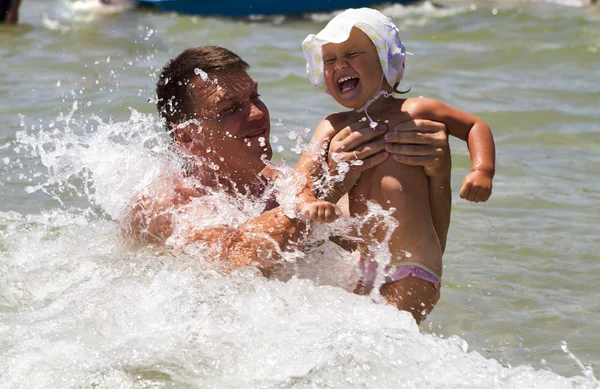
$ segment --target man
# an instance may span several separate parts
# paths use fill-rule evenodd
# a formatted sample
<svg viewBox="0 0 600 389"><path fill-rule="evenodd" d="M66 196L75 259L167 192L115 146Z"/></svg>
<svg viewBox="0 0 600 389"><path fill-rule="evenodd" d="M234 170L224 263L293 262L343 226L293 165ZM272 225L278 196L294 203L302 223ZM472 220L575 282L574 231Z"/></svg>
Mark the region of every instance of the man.
<svg viewBox="0 0 600 389"><path fill-rule="evenodd" d="M205 46L186 50L164 67L157 85L158 110L174 140L174 148L186 159L185 168L176 176L161 177L135 204L126 223L127 232L142 242L163 246L167 240L187 243L201 243L213 251L223 268L232 269L250 265L256 267L267 277L281 268L283 257L299 249L312 228L303 218L291 216L287 210L265 195L276 179L277 171L264 163L272 158L269 111L258 95L258 83L247 74L248 64L229 50L215 46ZM328 198L339 200L351 189L363 172L387 159L391 153L399 163L424 166L430 180L430 200L435 228L443 249L445 245L450 216L450 162L448 142L443 124L422 121L405 123L386 135L386 139L373 140L387 130L373 130L364 122L358 122L344 129L331 140L329 147L331 172L337 171L339 163L360 159L362 164L351 164L343 180L334 184ZM219 212L209 195L216 192L230 196L232 202L241 197L264 203L264 209L240 225L182 226L177 223L188 213L208 218Z"/></svg>
<svg viewBox="0 0 600 389"><path fill-rule="evenodd" d="M22 0L0 0L0 23L14 24L18 23L18 13L21 1Z"/></svg>

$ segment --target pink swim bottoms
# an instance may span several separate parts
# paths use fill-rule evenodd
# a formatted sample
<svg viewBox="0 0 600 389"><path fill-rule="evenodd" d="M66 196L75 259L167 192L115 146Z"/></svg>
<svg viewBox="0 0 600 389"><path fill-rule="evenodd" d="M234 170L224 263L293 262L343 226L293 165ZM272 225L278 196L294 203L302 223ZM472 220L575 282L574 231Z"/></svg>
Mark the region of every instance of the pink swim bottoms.
<svg viewBox="0 0 600 389"><path fill-rule="evenodd" d="M431 283L439 293L441 286L441 277L438 275L431 269L425 265L418 262L402 261L392 265L388 265L385 270L385 283L389 283L400 280L410 276L422 279ZM359 267L363 274L364 291L369 294L374 285L377 272L377 263L373 261L366 262L360 260Z"/></svg>
<svg viewBox="0 0 600 389"><path fill-rule="evenodd" d="M441 286L440 277L436 274L430 269L425 270L424 265L417 266L413 264L414 265L404 265L396 268L394 272L390 274L386 274L386 283L392 282L403 279L409 276L416 277L432 283L437 290L439 290Z"/></svg>

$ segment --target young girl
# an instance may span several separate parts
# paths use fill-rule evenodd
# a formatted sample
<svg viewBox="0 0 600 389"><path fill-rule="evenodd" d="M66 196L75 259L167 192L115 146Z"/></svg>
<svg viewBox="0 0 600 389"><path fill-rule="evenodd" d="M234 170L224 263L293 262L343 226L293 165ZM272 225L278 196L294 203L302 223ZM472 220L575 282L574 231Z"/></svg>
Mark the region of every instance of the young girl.
<svg viewBox="0 0 600 389"><path fill-rule="evenodd" d="M374 9L362 8L347 10L332 19L324 29L316 35L310 34L302 44L311 83L332 96L339 104L351 110L329 114L318 126L311 142L312 148L299 160L298 169L307 175L307 184L300 195L301 212L311 220L328 222L335 219L336 211L334 204L319 199L315 186L324 171L320 168L327 154L328 141L341 129L360 120L368 120L372 128L385 123L390 129L401 123L417 119L426 119L444 123L450 134L467 142L472 162L472 170L463 181L460 196L470 201L485 201L490 197L495 166L495 149L490 127L479 118L448 106L438 101L422 97L403 99L392 97L398 89L404 71L405 49L399 37L399 31L389 18ZM368 224L361 227L360 236L380 243L387 242L392 259L384 271L386 283L381 287L381 294L400 309L410 311L419 323L431 310L439 298L442 267L442 250L432 222L428 193L428 179L422 167L399 164L391 158L364 173L349 193L349 208L352 215L366 214L368 201L375 201L383 208L391 211L398 223L390 236L385 226ZM361 266L365 273L362 289L366 293L373 287L377 264L370 258L367 250L362 250Z"/></svg>

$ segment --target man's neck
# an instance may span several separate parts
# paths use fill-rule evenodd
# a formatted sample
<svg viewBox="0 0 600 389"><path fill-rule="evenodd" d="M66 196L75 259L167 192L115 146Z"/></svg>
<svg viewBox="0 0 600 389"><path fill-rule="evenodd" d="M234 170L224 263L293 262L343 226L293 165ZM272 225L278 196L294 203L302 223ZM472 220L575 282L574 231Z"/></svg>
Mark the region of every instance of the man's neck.
<svg viewBox="0 0 600 389"><path fill-rule="evenodd" d="M248 172L242 175L238 174L229 174L225 173L220 169L216 170L209 167L207 163L203 163L199 161L188 160L185 168L187 176L195 178L204 188L218 191L226 193L230 195L257 196L261 196L265 190L266 184L266 180L259 174L255 174Z"/></svg>
<svg viewBox="0 0 600 389"><path fill-rule="evenodd" d="M251 177L238 177L230 175L228 176L219 175L216 180L220 189L230 195L240 195L252 197L258 197L262 195L265 189L265 182L259 174Z"/></svg>

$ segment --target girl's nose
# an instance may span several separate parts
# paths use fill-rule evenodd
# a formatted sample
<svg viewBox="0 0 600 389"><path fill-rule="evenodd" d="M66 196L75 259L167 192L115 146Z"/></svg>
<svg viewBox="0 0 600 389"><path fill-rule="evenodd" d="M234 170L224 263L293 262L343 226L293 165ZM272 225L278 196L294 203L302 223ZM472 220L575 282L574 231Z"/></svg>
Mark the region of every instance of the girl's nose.
<svg viewBox="0 0 600 389"><path fill-rule="evenodd" d="M335 61L334 68L336 70L340 70L345 69L348 65L347 60L344 58L340 58Z"/></svg>

